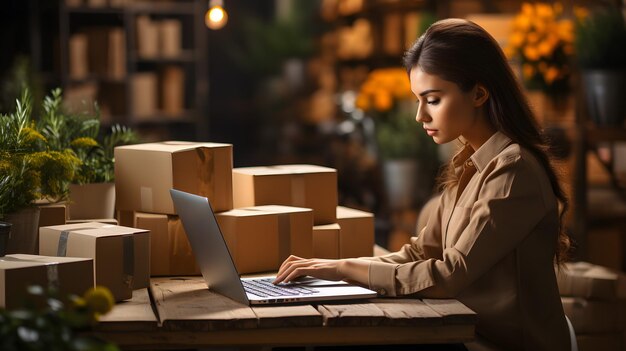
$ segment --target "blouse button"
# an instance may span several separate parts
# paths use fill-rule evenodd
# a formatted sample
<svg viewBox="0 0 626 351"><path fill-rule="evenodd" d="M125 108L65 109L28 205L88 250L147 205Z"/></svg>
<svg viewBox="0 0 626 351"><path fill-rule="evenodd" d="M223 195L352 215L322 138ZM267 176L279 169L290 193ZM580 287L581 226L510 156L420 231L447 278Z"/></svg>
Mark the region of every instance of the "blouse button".
<svg viewBox="0 0 626 351"><path fill-rule="evenodd" d="M467 160L469 161L466 161L466 166L469 167L473 167L474 165L472 161L471 160Z"/></svg>
<svg viewBox="0 0 626 351"><path fill-rule="evenodd" d="M377 290L377 293L382 296L385 296L386 294L386 290L383 288L381 288Z"/></svg>

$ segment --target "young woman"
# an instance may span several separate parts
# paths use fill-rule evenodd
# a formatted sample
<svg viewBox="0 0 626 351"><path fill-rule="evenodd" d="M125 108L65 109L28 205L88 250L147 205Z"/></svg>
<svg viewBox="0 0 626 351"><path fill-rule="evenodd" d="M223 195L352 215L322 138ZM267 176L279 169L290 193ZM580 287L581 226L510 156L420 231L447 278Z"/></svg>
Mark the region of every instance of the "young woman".
<svg viewBox="0 0 626 351"><path fill-rule="evenodd" d="M443 190L438 206L419 235L397 252L381 257L333 260L290 257L281 265L276 282L289 281L303 275L335 280L346 280L370 287L385 296L410 296L428 298L456 298L478 313L477 343L466 345L471 349L485 346L505 350L570 350L569 334L557 287L554 265L562 262L569 248L569 239L562 229L563 214L567 207L567 201L546 153L546 145L522 92L499 46L491 36L473 22L449 18L433 24L405 55L405 64L418 105L416 119L438 145L460 139L466 144L452 159L443 178Z"/></svg>

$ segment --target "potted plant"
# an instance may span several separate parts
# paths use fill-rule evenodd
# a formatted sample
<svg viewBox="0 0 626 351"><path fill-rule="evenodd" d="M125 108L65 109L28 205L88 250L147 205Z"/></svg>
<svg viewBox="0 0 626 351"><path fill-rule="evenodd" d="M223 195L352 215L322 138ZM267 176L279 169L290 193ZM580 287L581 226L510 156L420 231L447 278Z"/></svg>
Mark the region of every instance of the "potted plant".
<svg viewBox="0 0 626 351"><path fill-rule="evenodd" d="M571 109L573 102L569 97L569 82L571 74L570 59L573 49L573 43L574 37L572 20L565 15L561 2L556 2L551 4L540 2L536 3L523 3L520 11L514 19L508 43L504 50L507 57L520 64L521 72L521 78L527 90L527 96L538 118L550 122L555 119L559 119Z"/></svg>
<svg viewBox="0 0 626 351"><path fill-rule="evenodd" d="M626 90L626 29L624 19L619 9L615 8L607 8L594 11L577 22L575 29L576 36L575 45L576 59L582 70L583 86L584 86L588 111L591 118L597 125L612 126L622 126L626 115L626 101L623 95Z"/></svg>
<svg viewBox="0 0 626 351"><path fill-rule="evenodd" d="M418 189L425 189L430 190L432 184L424 184L431 179L430 172L438 162L436 145L424 132L420 125L415 121L416 105L412 96L409 79L405 69L393 67L373 70L362 84L356 100L356 106L374 119L377 148L378 156L382 164L385 185L390 207L399 209L408 208L416 204Z"/></svg>
<svg viewBox="0 0 626 351"><path fill-rule="evenodd" d="M39 216L39 209L34 205L34 201L43 198L55 201L66 199L68 194L68 185L80 163L72 150L66 149L53 149L43 135L37 131L35 124L31 117L32 105L32 99L26 89L21 98L17 100L15 110L7 115L0 115L0 219L12 224L11 235L7 251L11 253L36 253Z"/></svg>
<svg viewBox="0 0 626 351"><path fill-rule="evenodd" d="M51 147L57 150L71 150L80 161L68 187L69 196L68 213L70 219L91 219L114 218L115 193L113 180L114 176L114 166L113 151L115 146L129 144L137 141L137 135L129 128L118 125L113 125L108 133L103 137L100 132L99 108L95 106L96 115L92 115L88 113L72 114L62 110L62 94L61 89L54 89L51 95L45 99L41 118L38 122L38 128L46 139Z"/></svg>

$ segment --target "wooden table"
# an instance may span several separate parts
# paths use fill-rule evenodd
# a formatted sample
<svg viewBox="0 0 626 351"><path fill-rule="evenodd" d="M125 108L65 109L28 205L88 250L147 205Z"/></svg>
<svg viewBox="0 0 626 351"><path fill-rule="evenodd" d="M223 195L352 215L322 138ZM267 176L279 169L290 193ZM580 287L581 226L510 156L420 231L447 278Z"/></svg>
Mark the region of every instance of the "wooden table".
<svg viewBox="0 0 626 351"><path fill-rule="evenodd" d="M208 290L201 277L153 278L149 289L136 290L131 300L117 304L112 312L102 318L96 333L126 349L160 349L193 348L219 346L238 346L242 347L334 345L457 343L473 340L477 315L457 300L449 300L380 298L351 302L327 303L316 305L302 305L249 307Z"/></svg>

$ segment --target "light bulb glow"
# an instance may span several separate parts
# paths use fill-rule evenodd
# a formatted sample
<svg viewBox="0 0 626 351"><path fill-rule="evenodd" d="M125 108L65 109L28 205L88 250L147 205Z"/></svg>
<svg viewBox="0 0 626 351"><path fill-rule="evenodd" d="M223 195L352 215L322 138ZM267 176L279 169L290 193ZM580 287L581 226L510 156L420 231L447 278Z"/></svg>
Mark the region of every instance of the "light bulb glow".
<svg viewBox="0 0 626 351"><path fill-rule="evenodd" d="M214 6L209 9L205 15L205 23L208 28L215 30L223 28L227 22L228 18L228 15L224 9L220 6Z"/></svg>

